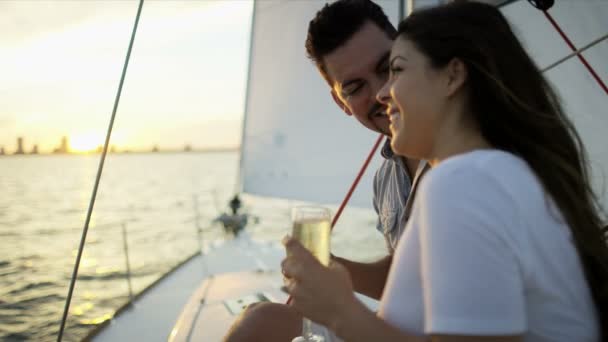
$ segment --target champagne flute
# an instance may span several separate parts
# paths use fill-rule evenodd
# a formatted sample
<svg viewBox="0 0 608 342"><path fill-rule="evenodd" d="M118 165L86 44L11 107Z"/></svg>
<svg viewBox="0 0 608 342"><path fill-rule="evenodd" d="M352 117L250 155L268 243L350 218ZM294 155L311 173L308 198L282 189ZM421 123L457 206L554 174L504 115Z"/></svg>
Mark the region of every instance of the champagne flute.
<svg viewBox="0 0 608 342"><path fill-rule="evenodd" d="M292 237L296 239L318 259L323 265L328 266L330 259L330 244L331 222L329 210L325 208L316 206L301 206L293 208L292 212L293 228ZM293 339L292 342L323 342L326 340L321 336L313 333L310 320L304 317L302 335Z"/></svg>

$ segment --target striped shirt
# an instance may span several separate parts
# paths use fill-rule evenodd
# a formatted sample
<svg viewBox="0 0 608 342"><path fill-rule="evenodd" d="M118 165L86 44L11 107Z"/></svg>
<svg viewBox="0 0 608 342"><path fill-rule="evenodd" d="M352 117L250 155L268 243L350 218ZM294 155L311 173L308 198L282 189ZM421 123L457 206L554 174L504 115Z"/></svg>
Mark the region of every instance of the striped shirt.
<svg viewBox="0 0 608 342"><path fill-rule="evenodd" d="M378 215L377 230L381 232L385 237L389 251L393 254L411 211L414 196L409 195L412 191L415 192L418 181L424 173L430 168L427 162L421 162L418 167L413 182L408 172L403 158L394 154L390 145L390 140L387 140L382 149L381 154L385 159L375 174L373 188L373 203L375 211Z"/></svg>

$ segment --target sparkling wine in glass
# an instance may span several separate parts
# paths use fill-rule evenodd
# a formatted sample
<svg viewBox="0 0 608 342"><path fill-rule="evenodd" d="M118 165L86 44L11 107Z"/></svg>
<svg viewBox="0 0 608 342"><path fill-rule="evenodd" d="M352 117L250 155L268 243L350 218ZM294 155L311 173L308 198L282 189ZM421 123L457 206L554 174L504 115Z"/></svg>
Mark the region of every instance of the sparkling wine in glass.
<svg viewBox="0 0 608 342"><path fill-rule="evenodd" d="M292 212L293 226L292 237L296 239L316 257L323 265L328 266L330 259L330 244L331 222L330 213L328 209L322 207L310 206L295 207ZM302 335L293 339L292 342L324 342L325 340L322 336L312 333L311 321L307 318L303 318L303 326Z"/></svg>

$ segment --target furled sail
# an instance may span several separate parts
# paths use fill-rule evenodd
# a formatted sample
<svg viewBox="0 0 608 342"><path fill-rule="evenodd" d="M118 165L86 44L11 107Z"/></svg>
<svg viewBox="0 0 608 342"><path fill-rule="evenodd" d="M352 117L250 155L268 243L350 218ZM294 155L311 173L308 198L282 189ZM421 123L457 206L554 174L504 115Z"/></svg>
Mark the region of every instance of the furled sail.
<svg viewBox="0 0 608 342"><path fill-rule="evenodd" d="M377 135L363 127L353 118L343 113L330 97L330 89L317 72L313 63L306 58L304 45L308 23L326 1L259 1L254 4L247 98L242 145L241 175L243 191L249 194L330 204L339 203L344 196L371 148ZM352 204L371 208L371 178L381 158L376 156L358 189L351 200ZM399 2L391 0L379 2L395 24L398 18Z"/></svg>

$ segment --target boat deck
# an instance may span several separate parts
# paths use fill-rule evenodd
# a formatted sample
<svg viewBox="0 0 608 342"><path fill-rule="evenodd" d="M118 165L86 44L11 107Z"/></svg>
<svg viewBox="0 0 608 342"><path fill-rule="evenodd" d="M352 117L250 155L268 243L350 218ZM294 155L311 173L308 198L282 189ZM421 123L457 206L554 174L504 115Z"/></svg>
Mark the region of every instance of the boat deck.
<svg viewBox="0 0 608 342"><path fill-rule="evenodd" d="M234 239L214 243L206 249L203 256L198 255L182 265L168 276L160 281L134 301L132 306L119 312L109 323L92 333L84 340L101 341L167 341L177 320L195 291L213 275L250 271L256 271L260 274L271 274L280 268L279 263L285 252L276 244L271 244L252 241L248 236L244 235ZM277 282L282 279L278 275ZM240 283L238 279L233 283Z"/></svg>
<svg viewBox="0 0 608 342"><path fill-rule="evenodd" d="M221 341L232 324L245 307L250 304L262 300L284 303L287 299L287 295L280 290L282 283L282 275L276 271L247 271L241 272L229 273L213 277L205 280L193 295L186 306L169 339L172 342L199 341Z"/></svg>

